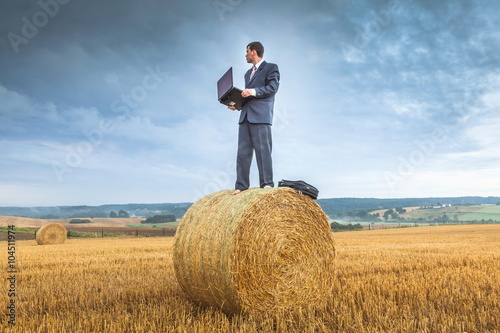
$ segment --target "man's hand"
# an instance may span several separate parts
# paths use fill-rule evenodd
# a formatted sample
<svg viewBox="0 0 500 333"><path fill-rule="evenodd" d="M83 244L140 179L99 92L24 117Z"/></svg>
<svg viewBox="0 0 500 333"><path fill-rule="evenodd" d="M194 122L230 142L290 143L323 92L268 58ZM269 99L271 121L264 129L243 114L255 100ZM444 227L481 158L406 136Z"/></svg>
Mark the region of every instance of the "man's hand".
<svg viewBox="0 0 500 333"><path fill-rule="evenodd" d="M252 94L251 95L251 90L249 89L244 89L241 94L241 96L245 98L251 96Z"/></svg>
<svg viewBox="0 0 500 333"><path fill-rule="evenodd" d="M233 111L234 111L237 109L233 106L228 106L228 110L229 109Z"/></svg>

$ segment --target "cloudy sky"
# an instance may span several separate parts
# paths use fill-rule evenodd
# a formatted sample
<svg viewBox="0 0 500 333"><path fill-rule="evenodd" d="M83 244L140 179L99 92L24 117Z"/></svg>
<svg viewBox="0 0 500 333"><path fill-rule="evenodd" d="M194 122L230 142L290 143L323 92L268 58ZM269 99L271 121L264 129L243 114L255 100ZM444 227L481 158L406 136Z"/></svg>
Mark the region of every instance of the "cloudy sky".
<svg viewBox="0 0 500 333"><path fill-rule="evenodd" d="M264 58L280 67L281 84L275 103L273 155L275 182L281 179L302 179L320 188L320 198L351 197L393 198L439 196L500 196L500 31L500 2L492 0L435 1L431 0L343 0L320 1L278 0L108 0L21 0L0 2L0 206L87 205L130 203L192 202L213 191L234 188L236 144L238 114L220 105L216 98L216 81L232 65L237 87L243 87L243 75L249 67L244 58L246 44L257 39L266 47ZM252 171L252 186L259 186L255 164Z"/></svg>

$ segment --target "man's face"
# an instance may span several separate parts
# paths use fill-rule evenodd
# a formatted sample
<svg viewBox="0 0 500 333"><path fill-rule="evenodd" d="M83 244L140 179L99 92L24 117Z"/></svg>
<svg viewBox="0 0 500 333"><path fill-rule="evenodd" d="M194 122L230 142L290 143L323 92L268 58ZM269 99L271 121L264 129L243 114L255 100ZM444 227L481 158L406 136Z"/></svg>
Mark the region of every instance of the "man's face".
<svg viewBox="0 0 500 333"><path fill-rule="evenodd" d="M254 50L250 50L249 46L248 48L247 46L246 53L246 59L247 63L253 63L253 62L256 58L256 51Z"/></svg>

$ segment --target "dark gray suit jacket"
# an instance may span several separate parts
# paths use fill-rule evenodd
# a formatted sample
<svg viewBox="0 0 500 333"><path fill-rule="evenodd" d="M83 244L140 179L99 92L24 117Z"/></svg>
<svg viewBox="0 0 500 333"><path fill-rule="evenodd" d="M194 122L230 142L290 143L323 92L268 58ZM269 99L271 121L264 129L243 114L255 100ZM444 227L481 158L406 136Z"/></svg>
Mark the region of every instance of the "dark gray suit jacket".
<svg viewBox="0 0 500 333"><path fill-rule="evenodd" d="M257 71L250 81L251 69L249 69L244 76L246 89L255 89L256 97L248 97L248 101L243 107L240 114L239 123L243 122L246 116L249 122L252 123L272 124L274 103L275 95L279 87L280 73L277 65L263 61L257 70Z"/></svg>

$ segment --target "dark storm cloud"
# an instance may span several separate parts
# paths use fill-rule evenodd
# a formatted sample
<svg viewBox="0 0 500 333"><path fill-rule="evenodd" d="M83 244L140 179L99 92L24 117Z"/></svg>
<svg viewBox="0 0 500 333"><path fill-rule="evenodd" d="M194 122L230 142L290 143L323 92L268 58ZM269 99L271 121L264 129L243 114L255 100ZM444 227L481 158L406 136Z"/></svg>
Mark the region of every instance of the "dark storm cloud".
<svg viewBox="0 0 500 333"><path fill-rule="evenodd" d="M438 184L456 194L447 172L460 167L447 161L458 161L464 166L462 178L469 177L472 165L477 171L478 194L492 194L495 189L483 182L490 171L500 168L493 146L499 143L491 125L498 122L499 57L498 4L493 1L362 0L298 1L195 0L187 1L125 1L37 0L0 2L0 120L3 126L0 142L4 157L0 165L4 171L0 184L14 193L32 190L31 202L45 202L41 186L52 194L51 202L59 204L76 187L81 195L70 203L80 204L92 197L92 189L103 187L117 201L185 201L211 189L233 187L236 115L221 107L215 99L215 82L226 69L233 65L236 85L242 87L244 72L248 69L243 52L251 40L261 40L266 48L265 59L279 64L282 80L276 103L275 127L276 147L275 152L276 174L306 178L322 187L324 196L401 196L432 195L418 184ZM112 189L123 183L133 183L131 195ZM4 195L3 199L22 203L23 197ZM296 154L304 156L301 162L292 159ZM24 182L24 173L33 175Z"/></svg>

